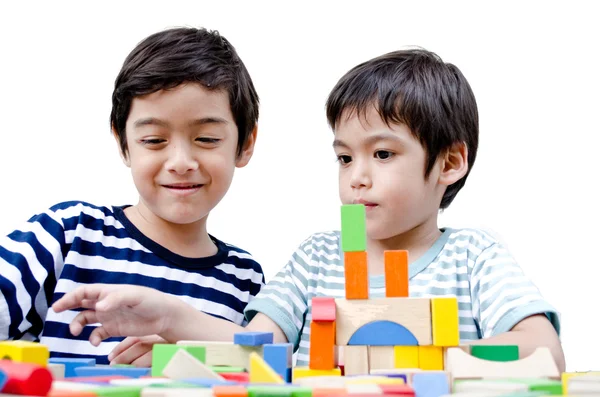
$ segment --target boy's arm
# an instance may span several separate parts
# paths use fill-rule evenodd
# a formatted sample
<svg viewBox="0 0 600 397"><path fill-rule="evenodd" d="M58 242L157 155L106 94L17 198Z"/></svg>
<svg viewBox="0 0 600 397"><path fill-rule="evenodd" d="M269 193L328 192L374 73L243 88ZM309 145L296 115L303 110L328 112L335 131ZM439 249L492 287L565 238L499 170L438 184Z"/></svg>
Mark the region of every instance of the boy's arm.
<svg viewBox="0 0 600 397"><path fill-rule="evenodd" d="M472 344L514 344L519 346L520 356L524 357L530 354L538 347L549 347L560 371L564 371L565 361L559 338L560 326L558 313L542 296L536 286L524 273L507 249L497 242L481 252L476 259L470 277L470 285L473 316L482 334L482 340L466 342Z"/></svg>
<svg viewBox="0 0 600 397"><path fill-rule="evenodd" d="M564 353L556 331L546 316L542 314L537 314L526 318L517 323L510 331L483 339L465 342L466 344L475 345L518 345L520 358L528 356L534 352L538 347L543 346L549 348L560 372L565 372L566 367Z"/></svg>
<svg viewBox="0 0 600 397"><path fill-rule="evenodd" d="M14 339L39 340L42 331L44 326L44 322L56 283L56 268L62 265L63 261L62 249L65 237L62 220L54 217L52 210L33 217L19 228L8 235L0 237L0 340Z"/></svg>

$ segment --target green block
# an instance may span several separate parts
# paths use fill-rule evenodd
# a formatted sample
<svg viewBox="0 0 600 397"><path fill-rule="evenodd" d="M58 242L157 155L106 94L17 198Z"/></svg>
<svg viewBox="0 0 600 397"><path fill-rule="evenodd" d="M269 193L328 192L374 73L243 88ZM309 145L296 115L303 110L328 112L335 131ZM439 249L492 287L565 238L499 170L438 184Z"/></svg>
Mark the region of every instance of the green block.
<svg viewBox="0 0 600 397"><path fill-rule="evenodd" d="M314 390L310 387L301 386L303 387L298 387L293 390L292 393L291 397L312 397L312 390Z"/></svg>
<svg viewBox="0 0 600 397"><path fill-rule="evenodd" d="M205 363L206 351L205 346L188 346L172 344L154 344L152 352L152 364L151 375L154 377L162 377L163 373L162 372L175 353L179 350L182 349L186 351L203 363Z"/></svg>
<svg viewBox="0 0 600 397"><path fill-rule="evenodd" d="M519 359L519 353L517 345L471 345L471 355L478 358L493 361L500 361L504 362L509 361L514 361Z"/></svg>
<svg viewBox="0 0 600 397"><path fill-rule="evenodd" d="M145 386L108 386L106 387L102 387L90 390L100 397L141 397L141 391Z"/></svg>
<svg viewBox="0 0 600 397"><path fill-rule="evenodd" d="M366 210L364 205L360 204L349 204L341 206L341 236L342 252L358 252L366 250Z"/></svg>
<svg viewBox="0 0 600 397"><path fill-rule="evenodd" d="M534 384L530 386L530 390L533 391L538 391L545 392L546 395L563 395L562 385L562 381L552 381L553 383L547 382L549 383L543 384Z"/></svg>
<svg viewBox="0 0 600 397"><path fill-rule="evenodd" d="M246 369L242 367L224 366L209 366L210 369L217 373L237 373L246 372Z"/></svg>
<svg viewBox="0 0 600 397"><path fill-rule="evenodd" d="M276 385L272 386L266 385L261 385L259 386L250 386L247 388L248 392L248 397L292 397L295 390L300 388L296 386L289 385L291 386Z"/></svg>

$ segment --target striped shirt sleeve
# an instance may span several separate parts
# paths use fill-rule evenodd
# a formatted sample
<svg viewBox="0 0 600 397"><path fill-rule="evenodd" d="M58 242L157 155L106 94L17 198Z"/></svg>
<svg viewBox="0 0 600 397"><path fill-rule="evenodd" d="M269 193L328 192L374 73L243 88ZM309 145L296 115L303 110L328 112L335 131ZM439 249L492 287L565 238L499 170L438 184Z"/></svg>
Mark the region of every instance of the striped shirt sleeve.
<svg viewBox="0 0 600 397"><path fill-rule="evenodd" d="M281 271L271 280L266 285L248 305L245 310L245 314L249 322L259 312L265 314L279 326L285 334L288 341L294 345L294 351L299 345L301 332L308 309L307 289L309 274L308 270L310 261L310 257L306 250L310 243L308 239L296 250L289 261Z"/></svg>
<svg viewBox="0 0 600 397"><path fill-rule="evenodd" d="M56 283L56 267L62 266L65 235L63 224L51 210L33 217L21 227L8 235L0 237L0 340L19 339L38 341L43 328L44 322Z"/></svg>
<svg viewBox="0 0 600 397"><path fill-rule="evenodd" d="M545 314L552 323L558 334L560 334L560 325L558 313L542 296L539 290L534 284L524 273L508 250L500 244L496 242L483 250L476 260L471 275L470 284L473 316L484 338L510 331L517 323L530 316L537 314Z"/></svg>

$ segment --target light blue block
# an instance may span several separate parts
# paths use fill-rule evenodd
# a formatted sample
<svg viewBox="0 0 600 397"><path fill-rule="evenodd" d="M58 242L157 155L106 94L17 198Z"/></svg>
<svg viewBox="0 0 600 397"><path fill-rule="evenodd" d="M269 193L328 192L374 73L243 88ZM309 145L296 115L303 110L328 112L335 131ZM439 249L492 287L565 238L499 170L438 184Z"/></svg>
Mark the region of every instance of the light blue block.
<svg viewBox="0 0 600 397"><path fill-rule="evenodd" d="M94 367L96 364L96 359L92 358L72 358L56 357L48 359L48 363L63 364L65 368L65 373L64 377L67 378L77 376L75 372L75 368L82 367Z"/></svg>
<svg viewBox="0 0 600 397"><path fill-rule="evenodd" d="M442 372L433 372L429 373L425 371L413 374L412 381L412 387L415 393L415 396L422 397L439 397L450 393L448 382L448 376Z"/></svg>
<svg viewBox="0 0 600 397"><path fill-rule="evenodd" d="M417 346L418 342L415 336L407 329L402 325L385 320L368 323L359 328L351 337L347 344L352 345L383 346Z"/></svg>
<svg viewBox="0 0 600 397"><path fill-rule="evenodd" d="M242 332L234 334L234 344L248 346L259 346L273 343L273 332Z"/></svg>
<svg viewBox="0 0 600 397"><path fill-rule="evenodd" d="M287 382L291 382L290 369L292 366L292 361L293 345L290 343L280 343L276 344L265 344L263 347L263 360L272 368Z"/></svg>
<svg viewBox="0 0 600 397"><path fill-rule="evenodd" d="M81 377L108 376L123 376L133 378L138 378L142 376L150 375L151 368L123 367L101 366L97 366L93 367L79 367L75 368L76 376Z"/></svg>

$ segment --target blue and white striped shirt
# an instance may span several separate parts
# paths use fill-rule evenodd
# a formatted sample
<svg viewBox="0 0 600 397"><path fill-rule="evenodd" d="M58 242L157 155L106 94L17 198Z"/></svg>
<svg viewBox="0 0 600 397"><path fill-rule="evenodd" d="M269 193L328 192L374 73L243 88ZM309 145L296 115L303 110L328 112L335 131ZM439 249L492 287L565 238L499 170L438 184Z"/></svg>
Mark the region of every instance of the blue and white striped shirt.
<svg viewBox="0 0 600 397"><path fill-rule="evenodd" d="M87 341L94 326L87 326L79 336L75 337L70 334L68 326L78 312L74 310L57 314L49 308L53 302L80 285L92 283L131 284L151 287L177 297L199 310L241 325L246 323L243 312L247 304L260 290L265 281L261 266L245 251L211 237L219 250L214 256L203 258L188 258L175 254L146 237L127 219L123 211L126 206L116 207L95 206L84 202L73 201L57 204L46 211L33 217L19 229L0 239L0 340L14 339L39 340L50 348L51 357L77 357L96 358L98 364L107 363L107 355L122 338L109 338L96 348Z"/></svg>

